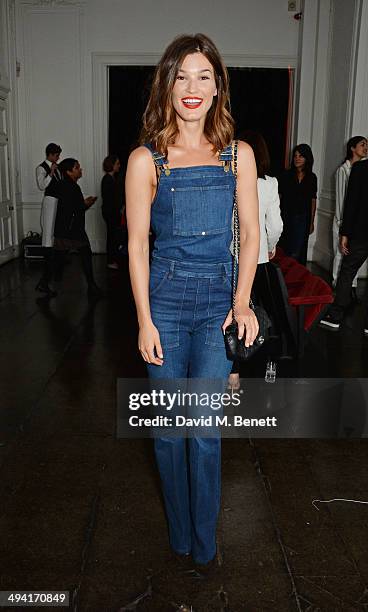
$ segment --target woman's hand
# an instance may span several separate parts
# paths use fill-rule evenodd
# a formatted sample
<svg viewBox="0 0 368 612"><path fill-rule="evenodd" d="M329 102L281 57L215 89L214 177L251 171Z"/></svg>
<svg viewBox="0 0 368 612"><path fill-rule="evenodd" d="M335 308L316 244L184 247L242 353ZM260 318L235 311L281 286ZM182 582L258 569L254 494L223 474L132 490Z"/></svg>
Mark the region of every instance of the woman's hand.
<svg viewBox="0 0 368 612"><path fill-rule="evenodd" d="M244 338L245 347L251 346L258 334L259 328L258 321L254 312L249 306L236 305L235 310L235 318L238 325L238 338L240 339ZM230 310L222 327L224 333L227 326L231 324L232 320L232 310Z"/></svg>
<svg viewBox="0 0 368 612"><path fill-rule="evenodd" d="M160 341L159 333L156 327L151 323L147 323L140 327L138 339L138 346L144 360L148 363L161 366L163 363L163 353Z"/></svg>

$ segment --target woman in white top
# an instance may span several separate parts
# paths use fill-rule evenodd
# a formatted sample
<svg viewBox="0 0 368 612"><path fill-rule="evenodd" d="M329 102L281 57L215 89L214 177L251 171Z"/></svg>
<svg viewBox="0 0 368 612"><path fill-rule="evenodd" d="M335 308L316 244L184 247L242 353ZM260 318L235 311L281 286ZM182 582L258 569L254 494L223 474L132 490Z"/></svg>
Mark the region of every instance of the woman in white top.
<svg viewBox="0 0 368 612"><path fill-rule="evenodd" d="M352 166L355 162L359 161L367 156L367 139L362 136L356 136L349 139L346 150L346 156L344 162L337 170L335 176L335 184L336 206L333 224L333 247L334 251L333 272L333 286L335 286L337 281L342 259L342 254L339 247L339 230L343 216L344 202L349 178ZM356 299L355 291L357 286L358 273L354 279L352 285L352 297Z"/></svg>
<svg viewBox="0 0 368 612"><path fill-rule="evenodd" d="M276 178L268 175L270 167L270 158L267 145L262 135L256 132L251 131L247 131L241 134L241 139L248 143L252 147L255 158L257 170L257 184L259 208L260 245L258 261L258 269L262 265L267 263L274 257L277 244L282 232L283 226L280 210L280 202L278 190L278 182ZM229 379L229 386L233 389L238 389L240 385L239 376L239 363L235 361Z"/></svg>

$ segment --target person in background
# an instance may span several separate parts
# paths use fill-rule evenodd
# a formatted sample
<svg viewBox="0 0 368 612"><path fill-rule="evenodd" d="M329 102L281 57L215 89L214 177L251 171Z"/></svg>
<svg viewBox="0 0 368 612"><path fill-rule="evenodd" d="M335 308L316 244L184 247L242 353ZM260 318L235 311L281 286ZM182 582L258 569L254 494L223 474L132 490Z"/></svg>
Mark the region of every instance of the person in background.
<svg viewBox="0 0 368 612"><path fill-rule="evenodd" d="M351 297L351 288L352 282L358 270L368 257L368 160L363 160L354 164L351 171L347 189L343 214L343 218L340 228L340 246L343 257L337 281L335 298L327 313L320 321L320 325L337 331L340 327L346 309L349 305ZM364 335L368 337L368 305L366 302L365 309Z"/></svg>
<svg viewBox="0 0 368 612"><path fill-rule="evenodd" d="M335 175L335 199L336 205L333 223L333 248L334 252L333 271L333 286L336 286L338 276L341 265L342 255L339 245L339 231L342 221L345 197L349 178L352 167L355 162L360 161L367 156L367 139L363 136L354 136L347 141L345 161L338 168ZM357 274L352 281L351 297L355 301L357 301L356 289L357 285Z"/></svg>
<svg viewBox="0 0 368 612"><path fill-rule="evenodd" d="M57 164L62 150L60 146L54 143L49 143L46 148L46 159L36 167L36 180L38 188L44 193L41 210L41 217L40 222L42 230L42 244L44 256L44 267L43 274L36 286L36 290L46 294L49 297L53 297L58 294L51 289L49 285L54 273L54 263L53 244L54 226L58 201L56 195L57 185L62 177Z"/></svg>
<svg viewBox="0 0 368 612"><path fill-rule="evenodd" d="M93 205L97 198L92 195L84 199L81 189L77 183L82 175L82 169L80 166L79 161L73 158L65 158L60 165L60 170L63 176L63 180L59 183L58 190L58 204L54 232L54 247L58 256L62 255L65 251L74 250L78 251L81 259L82 266L88 285L88 295L92 297L99 297L104 294L96 284L94 278L92 262L92 253L88 237L85 230L85 212Z"/></svg>
<svg viewBox="0 0 368 612"><path fill-rule="evenodd" d="M281 243L286 255L293 257L301 264L306 265L309 235L314 232L314 220L316 207L317 189L317 177L312 171L314 160L311 148L308 144L299 144L293 149L290 169L284 172L279 181L279 190L281 202L281 212L284 226Z"/></svg>
<svg viewBox="0 0 368 612"><path fill-rule="evenodd" d="M240 134L240 139L248 143L252 148L255 158L257 170L257 185L259 208L260 246L257 271L257 275L262 273L262 268L268 261L274 257L277 243L282 233L283 225L280 210L280 201L278 191L278 182L276 178L268 175L270 168L270 157L266 142L261 134L253 131L247 131ZM235 361L229 377L229 387L235 390L240 388L239 371L239 362Z"/></svg>
<svg viewBox="0 0 368 612"><path fill-rule="evenodd" d="M105 174L101 182L101 194L103 202L102 207L102 215L106 223L107 235L106 243L107 261L107 267L114 270L119 268L117 261L117 233L121 223L121 203L118 196L118 188L117 175L120 169L120 159L115 155L108 155L103 162L103 169Z"/></svg>

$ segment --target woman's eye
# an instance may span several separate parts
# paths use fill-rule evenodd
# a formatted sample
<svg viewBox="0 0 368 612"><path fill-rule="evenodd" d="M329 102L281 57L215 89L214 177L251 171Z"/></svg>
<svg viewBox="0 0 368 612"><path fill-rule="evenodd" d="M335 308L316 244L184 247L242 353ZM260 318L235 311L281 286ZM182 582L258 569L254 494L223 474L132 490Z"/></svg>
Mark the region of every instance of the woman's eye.
<svg viewBox="0 0 368 612"><path fill-rule="evenodd" d="M180 75L179 74L176 78L178 79L176 80L184 80L184 76Z"/></svg>
<svg viewBox="0 0 368 612"><path fill-rule="evenodd" d="M204 76L199 77L202 79L200 80L209 80L209 77L204 75Z"/></svg>

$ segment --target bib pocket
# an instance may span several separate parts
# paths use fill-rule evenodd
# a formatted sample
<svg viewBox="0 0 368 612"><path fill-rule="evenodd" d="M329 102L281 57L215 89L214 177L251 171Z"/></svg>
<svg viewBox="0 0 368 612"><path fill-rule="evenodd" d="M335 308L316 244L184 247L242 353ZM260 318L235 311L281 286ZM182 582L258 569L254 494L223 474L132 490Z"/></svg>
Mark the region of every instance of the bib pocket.
<svg viewBox="0 0 368 612"><path fill-rule="evenodd" d="M229 184L222 184L220 185L177 187L171 189L172 196L173 218L173 234L181 236L201 236L219 234L228 231L231 226L231 217L233 202L233 194Z"/></svg>

